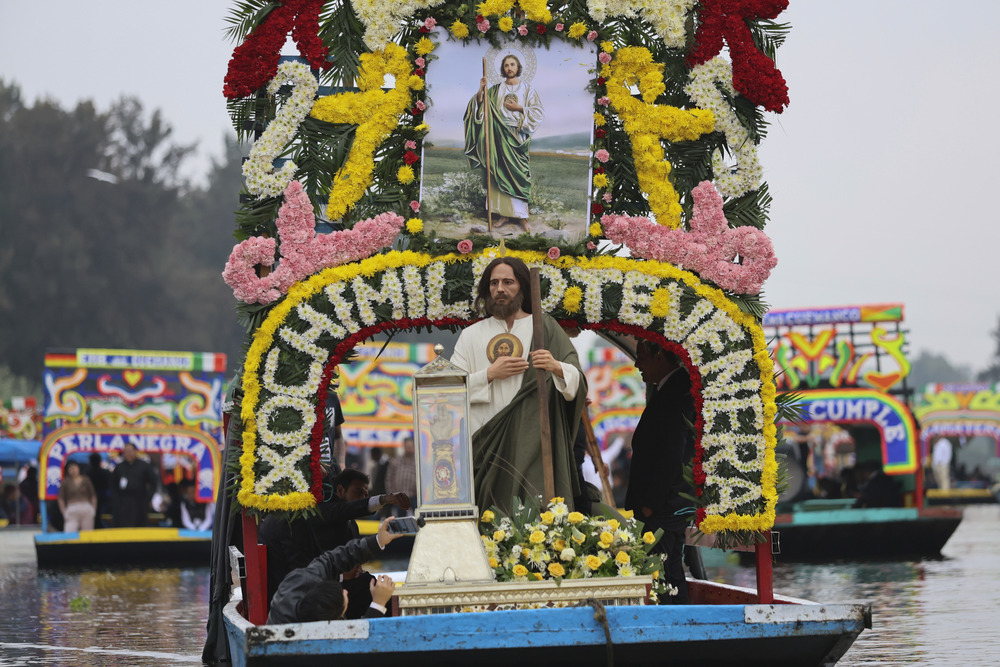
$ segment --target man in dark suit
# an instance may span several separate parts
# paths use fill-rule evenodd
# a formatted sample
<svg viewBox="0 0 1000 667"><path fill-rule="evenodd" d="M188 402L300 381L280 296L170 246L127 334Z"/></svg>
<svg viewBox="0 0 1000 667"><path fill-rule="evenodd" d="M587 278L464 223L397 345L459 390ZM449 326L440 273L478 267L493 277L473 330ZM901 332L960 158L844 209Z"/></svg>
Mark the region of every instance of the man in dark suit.
<svg viewBox="0 0 1000 667"><path fill-rule="evenodd" d="M635 363L645 382L651 387L646 407L633 434L629 484L624 507L634 511L636 520L643 521L647 530L663 529L663 535L652 551L667 554L665 578L679 592L668 600L675 604L688 604L689 600L682 562L686 528L690 516L683 511L692 505L679 494L692 492L684 478L684 466L693 459L695 409L688 372L675 355L648 341L639 341Z"/></svg>

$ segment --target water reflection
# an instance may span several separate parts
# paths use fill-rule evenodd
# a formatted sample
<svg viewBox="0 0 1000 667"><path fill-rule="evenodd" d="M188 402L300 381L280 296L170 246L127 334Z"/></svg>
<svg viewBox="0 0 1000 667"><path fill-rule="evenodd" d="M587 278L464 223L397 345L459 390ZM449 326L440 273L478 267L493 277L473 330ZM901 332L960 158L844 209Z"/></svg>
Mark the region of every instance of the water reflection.
<svg viewBox="0 0 1000 667"><path fill-rule="evenodd" d="M873 604L873 628L862 633L840 664L848 666L895 664L950 665L958 664L991 665L1000 662L1000 635L997 631L1000 611L1000 507L992 505L967 507L963 521L944 549L943 558L916 562L885 562L814 564L777 562L774 572L776 593L823 602L866 600ZM708 568L709 578L742 586L756 587L754 569L728 565Z"/></svg>
<svg viewBox="0 0 1000 667"><path fill-rule="evenodd" d="M208 568L66 572L50 570L37 571L33 563L4 564L0 587L5 627L0 635L0 665L78 665L82 666L131 665L199 664L204 641L208 602Z"/></svg>
<svg viewBox="0 0 1000 667"><path fill-rule="evenodd" d="M19 665L148 666L200 664L208 605L208 568L72 572L36 569L30 533L0 532L0 667ZM1000 635L997 631L1000 609L1000 506L967 507L964 521L946 546L943 559L918 562L888 562L813 564L778 563L775 568L775 591L786 595L824 602L866 600L873 604L873 629L864 632L840 663L849 667L892 664L950 665L995 665L1000 655ZM711 579L754 588L755 570L731 563L707 568ZM380 568L401 569L402 563L386 561Z"/></svg>

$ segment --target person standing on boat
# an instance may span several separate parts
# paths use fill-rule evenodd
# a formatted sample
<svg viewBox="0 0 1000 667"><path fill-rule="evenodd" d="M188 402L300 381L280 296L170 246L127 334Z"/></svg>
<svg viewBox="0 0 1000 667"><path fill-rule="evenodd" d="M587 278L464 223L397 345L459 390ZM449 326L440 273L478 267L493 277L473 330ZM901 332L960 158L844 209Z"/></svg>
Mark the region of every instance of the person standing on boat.
<svg viewBox="0 0 1000 667"><path fill-rule="evenodd" d="M533 335L530 296L530 277L526 265L517 258L506 256L493 260L487 267L478 285L475 307L485 318L463 330L457 340L451 362L469 373L468 379L476 503L482 508L494 506L509 514L514 496L524 499L541 495L544 488L536 372L526 372L531 367L547 371L551 441L556 495L565 498L568 505L581 492L573 452L573 445L583 412L587 390L577 353L566 333L553 318L543 313L544 345L530 353ZM506 356L497 353L507 341L513 353Z"/></svg>
<svg viewBox="0 0 1000 667"><path fill-rule="evenodd" d="M389 527L392 517L381 522L377 534L353 540L344 545L323 553L304 567L293 570L284 579L272 599L266 624L281 624L343 619L350 603L349 594L342 584L345 573L358 569L400 535L389 533ZM394 581L387 574L372 578L369 585L370 603L364 616L371 618L384 617L387 613L387 606L394 590Z"/></svg>
<svg viewBox="0 0 1000 667"><path fill-rule="evenodd" d="M948 438L940 437L933 446L931 462L938 488L943 491L950 491L951 462L953 453L951 441Z"/></svg>
<svg viewBox="0 0 1000 667"><path fill-rule="evenodd" d="M111 475L112 503L112 527L143 527L147 525L149 504L153 493L157 487L157 476L150 463L139 458L136 446L132 443L126 443L122 451L123 460L116 465Z"/></svg>
<svg viewBox="0 0 1000 667"><path fill-rule="evenodd" d="M69 461L65 465L64 476L59 490L58 499L59 508L64 518L64 532L72 532L94 529L98 501L96 492L90 479L81 474L79 462Z"/></svg>
<svg viewBox="0 0 1000 667"><path fill-rule="evenodd" d="M648 341L640 340L637 346L635 364L645 382L654 388L632 436L632 454L629 483L625 498L625 508L633 511L636 519L644 523L647 530L663 529L663 535L652 551L666 554L665 578L678 592L668 600L674 604L688 604L689 600L682 559L689 516L686 512L692 504L679 494L692 492L683 475L685 466L694 456L694 435L692 427L696 417L689 374L675 355Z"/></svg>

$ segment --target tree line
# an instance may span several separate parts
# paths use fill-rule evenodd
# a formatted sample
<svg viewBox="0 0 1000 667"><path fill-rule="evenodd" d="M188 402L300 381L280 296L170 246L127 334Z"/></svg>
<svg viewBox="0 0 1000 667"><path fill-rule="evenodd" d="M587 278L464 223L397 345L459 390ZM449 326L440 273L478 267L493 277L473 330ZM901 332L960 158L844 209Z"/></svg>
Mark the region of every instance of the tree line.
<svg viewBox="0 0 1000 667"><path fill-rule="evenodd" d="M45 349L86 347L223 352L229 355L231 370L237 362L244 336L236 322L232 292L222 281L221 270L235 242L232 235L241 182L240 164L243 151L234 138L224 138L224 156L214 162L205 182L194 185L180 174L195 148L174 142L171 128L158 111L147 113L137 99L124 96L103 112L87 101L67 110L49 99L26 104L17 85L0 80L0 371L40 385Z"/></svg>

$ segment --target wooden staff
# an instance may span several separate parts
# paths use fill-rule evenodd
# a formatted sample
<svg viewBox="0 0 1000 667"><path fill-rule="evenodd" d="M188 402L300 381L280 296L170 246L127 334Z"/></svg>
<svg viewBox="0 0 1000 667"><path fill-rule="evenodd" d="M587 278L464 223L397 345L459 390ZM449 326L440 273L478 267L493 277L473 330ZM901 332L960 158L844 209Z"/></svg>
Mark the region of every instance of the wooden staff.
<svg viewBox="0 0 1000 667"><path fill-rule="evenodd" d="M491 145L490 136L491 132L490 127L490 107L488 97L488 85L484 91L483 107L484 117L485 143L487 194L486 208L487 212L488 231L492 232L491 188ZM483 70L483 78L487 78L487 61L484 56L482 60Z"/></svg>
<svg viewBox="0 0 1000 667"><path fill-rule="evenodd" d="M544 494L543 505L555 496L554 470L551 440L551 431L548 407L547 386L545 371L536 367L536 381L538 389L539 411L539 421L544 482ZM532 351L544 348L544 335L540 293L540 276L538 267L531 267L530 272L530 280L533 332L532 343Z"/></svg>
<svg viewBox="0 0 1000 667"><path fill-rule="evenodd" d="M585 429L587 438L587 449L595 468L598 473L601 480L602 488L602 494L604 503L610 507L615 507L615 503L609 476L609 470L603 460L600 449L595 436L590 419L589 406L585 406L584 412L583 425Z"/></svg>

